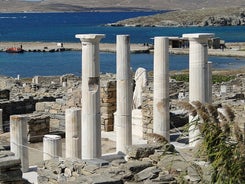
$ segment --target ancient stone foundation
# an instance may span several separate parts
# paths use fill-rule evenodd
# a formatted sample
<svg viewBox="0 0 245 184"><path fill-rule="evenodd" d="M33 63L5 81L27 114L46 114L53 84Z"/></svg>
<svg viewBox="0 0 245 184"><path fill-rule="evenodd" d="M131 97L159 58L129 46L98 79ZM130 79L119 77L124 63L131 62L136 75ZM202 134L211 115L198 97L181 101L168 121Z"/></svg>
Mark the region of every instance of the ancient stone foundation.
<svg viewBox="0 0 245 184"><path fill-rule="evenodd" d="M81 107L81 94L80 90L69 88L67 93L63 97L51 102L37 102L35 108L36 112L44 114L50 116L50 130L53 131L59 130L64 131L65 129L65 109L72 107ZM116 110L116 82L115 75L111 74L103 74L100 78L101 87L100 87L101 117L101 129L105 131L114 131L114 115L113 115ZM80 80L75 82L78 88L80 87Z"/></svg>
<svg viewBox="0 0 245 184"><path fill-rule="evenodd" d="M101 79L100 97L101 101L101 125L102 130L107 131L113 131L114 129L114 113L116 110L116 82L114 78L113 80L113 75L104 75Z"/></svg>
<svg viewBox="0 0 245 184"><path fill-rule="evenodd" d="M46 115L42 114L34 113L29 115L29 121L27 123L27 130L28 142L32 143L37 142L41 142L43 138L44 135L49 133L50 131L50 117Z"/></svg>
<svg viewBox="0 0 245 184"><path fill-rule="evenodd" d="M21 163L20 159L14 156L13 155L11 152L6 151L2 152L4 151L0 152L0 184L23 184L24 182L24 180L22 178Z"/></svg>

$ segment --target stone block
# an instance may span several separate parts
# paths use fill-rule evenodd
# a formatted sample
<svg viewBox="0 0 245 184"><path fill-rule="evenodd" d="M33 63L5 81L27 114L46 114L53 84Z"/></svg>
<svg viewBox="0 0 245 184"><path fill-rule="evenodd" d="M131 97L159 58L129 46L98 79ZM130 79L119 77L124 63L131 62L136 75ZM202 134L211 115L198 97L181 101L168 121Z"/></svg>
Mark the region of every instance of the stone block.
<svg viewBox="0 0 245 184"><path fill-rule="evenodd" d="M47 103L45 102L40 102L36 103L35 107L36 111L44 112L47 108Z"/></svg>
<svg viewBox="0 0 245 184"><path fill-rule="evenodd" d="M116 99L114 98L109 98L111 99L105 98L101 100L103 104L104 103L116 103Z"/></svg>
<svg viewBox="0 0 245 184"><path fill-rule="evenodd" d="M99 167L108 166L109 164L109 162L105 160L101 159L90 159L88 160L83 160L85 161L87 165L94 165Z"/></svg>
<svg viewBox="0 0 245 184"><path fill-rule="evenodd" d="M0 183L3 182L11 182L18 181L22 180L22 171L19 169L15 169L17 170L8 170L3 173L4 172L0 172Z"/></svg>
<svg viewBox="0 0 245 184"><path fill-rule="evenodd" d="M61 104L55 103L54 103L52 107L52 109L59 110L61 110Z"/></svg>
<svg viewBox="0 0 245 184"><path fill-rule="evenodd" d="M56 119L50 119L50 129L52 130L59 129L60 125L60 120Z"/></svg>
<svg viewBox="0 0 245 184"><path fill-rule="evenodd" d="M156 152L155 151L155 150L160 148L162 146L156 145L152 145L144 144L142 145L136 145L128 146L126 149L126 153L129 158L134 159L138 159L146 157L148 157Z"/></svg>
<svg viewBox="0 0 245 184"><path fill-rule="evenodd" d="M8 155L5 157L1 157L0 160L0 183L22 183L23 181L22 177L21 164L21 160L18 158L14 156L10 156Z"/></svg>
<svg viewBox="0 0 245 184"><path fill-rule="evenodd" d="M164 168L168 170L171 169L172 171L176 171L186 173L187 171L188 165L189 167L189 162L185 162L187 161L182 157L178 155L166 155L158 162L157 166L160 168Z"/></svg>
<svg viewBox="0 0 245 184"><path fill-rule="evenodd" d="M50 109L49 113L53 114L57 114L58 112L58 110L52 109Z"/></svg>
<svg viewBox="0 0 245 184"><path fill-rule="evenodd" d="M94 184L123 184L123 181L120 179L111 178L111 177L104 174L102 175L94 175L90 177L92 179L93 183Z"/></svg>
<svg viewBox="0 0 245 184"><path fill-rule="evenodd" d="M109 131L113 131L114 129L114 119L106 119L108 120L104 120L104 131L108 132Z"/></svg>
<svg viewBox="0 0 245 184"><path fill-rule="evenodd" d="M65 105L65 100L60 98L58 98L57 100L56 98L56 103L62 106Z"/></svg>
<svg viewBox="0 0 245 184"><path fill-rule="evenodd" d="M49 133L50 129L50 117L46 115L38 114L31 114L28 123L28 142L42 142L42 139L44 135Z"/></svg>
<svg viewBox="0 0 245 184"><path fill-rule="evenodd" d="M152 167L152 163L150 162L144 161L140 161L134 160L136 161L130 161L125 164L125 167L129 170L134 174L138 173L145 169L149 167Z"/></svg>
<svg viewBox="0 0 245 184"><path fill-rule="evenodd" d="M16 158L18 157L11 156L10 157L6 157L0 158L0 170L7 168L15 167L20 166L21 162L20 159Z"/></svg>
<svg viewBox="0 0 245 184"><path fill-rule="evenodd" d="M155 166L153 167L149 167L136 174L135 175L134 177L135 181L140 182L138 181L142 181L148 179L153 179L157 177L158 177L158 175L161 171L161 169L155 167Z"/></svg>

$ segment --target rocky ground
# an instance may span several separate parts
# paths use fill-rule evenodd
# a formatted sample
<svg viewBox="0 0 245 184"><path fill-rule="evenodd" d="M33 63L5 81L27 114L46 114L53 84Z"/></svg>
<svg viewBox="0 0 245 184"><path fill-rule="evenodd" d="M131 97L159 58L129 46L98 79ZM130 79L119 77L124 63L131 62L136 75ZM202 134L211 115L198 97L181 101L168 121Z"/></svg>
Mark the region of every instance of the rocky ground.
<svg viewBox="0 0 245 184"><path fill-rule="evenodd" d="M45 183L49 182L58 183L66 182L71 183L86 183L101 182L124 183L138 183L142 184L151 183L183 183L184 181L197 182L210 181L210 169L208 163L201 159L195 156L197 149L184 148L176 145L174 149L174 142L173 145L168 144L159 146L155 144L151 145L136 145L128 148L126 160L120 157L112 161L107 157L102 157L102 160L97 160L90 162L86 162L79 160L72 160L61 158L58 160L53 160L40 163L42 159L42 143L30 143L30 165L38 164L38 176L39 183ZM241 103L240 107L244 109L244 102L240 99L236 99L236 94L244 93L244 74L244 70L239 70L235 71L215 71L214 74L233 75L237 77L230 82L224 83L222 85L231 86L236 90L220 95L220 85L214 85L214 101L218 103L222 102L232 105ZM102 147L103 153L115 153L115 134L108 135L102 134ZM1 145L9 145L9 134L5 133L0 136ZM61 90L51 91L48 92L54 95L58 92L60 96ZM41 90L39 95L36 91L35 96L42 95ZM18 88L15 84L12 89ZM102 168L100 164L105 164ZM189 89L181 89L185 91ZM201 169L201 175L199 172Z"/></svg>

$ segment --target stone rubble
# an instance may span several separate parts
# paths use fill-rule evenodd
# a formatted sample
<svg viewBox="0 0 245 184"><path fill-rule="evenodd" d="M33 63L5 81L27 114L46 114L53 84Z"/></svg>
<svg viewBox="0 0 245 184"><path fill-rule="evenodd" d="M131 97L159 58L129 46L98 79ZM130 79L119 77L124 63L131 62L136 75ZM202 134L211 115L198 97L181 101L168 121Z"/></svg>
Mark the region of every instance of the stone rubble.
<svg viewBox="0 0 245 184"><path fill-rule="evenodd" d="M191 154L191 150L180 150L176 151L173 146L165 146L162 148L157 145L141 145L127 147L127 154L125 159L114 160L102 166L88 161L65 159L52 160L46 161L38 169L38 177L39 183L134 183L179 183L188 180L193 183L203 181L210 181L210 166L206 163L199 160L192 160L195 158ZM23 79L18 80L10 78L1 78L1 90L8 89L10 93L9 97L5 96L1 101L0 105L3 111L5 125L7 125L8 117L6 114L19 113L34 113L30 115L30 123L29 128L30 134L29 141L39 141L34 139L36 135L40 137L48 131L57 130L64 130L64 112L66 108L73 107L81 107L80 99L82 94L79 91L81 84L81 79L70 75L68 76L62 76L57 84L53 84L54 78L47 79L47 77L41 78L40 84L34 84ZM244 106L245 74L239 74L231 81L213 85L213 99L216 104L226 104L232 107L236 116L236 121L243 132L245 132L244 116L245 104ZM102 119L104 119L103 129L109 131L114 127L113 120L116 104L116 84L115 75L111 74L103 74L101 77L101 101L103 102L101 108ZM180 127L189 121L186 118L186 112L177 113L178 107L178 101L188 99L188 83L170 80L170 93L171 121L172 127ZM16 180L12 183L19 183L23 182L20 170L20 162L10 154L6 154L6 146L0 146L0 180L2 184L10 179ZM153 86L152 78L149 76L148 84L143 91L143 99L142 108L144 137L153 132L152 117L152 112L153 98L152 94ZM13 169L17 174L14 178L11 174ZM6 167L5 161L7 159L9 168ZM167 150L165 148L172 148Z"/></svg>

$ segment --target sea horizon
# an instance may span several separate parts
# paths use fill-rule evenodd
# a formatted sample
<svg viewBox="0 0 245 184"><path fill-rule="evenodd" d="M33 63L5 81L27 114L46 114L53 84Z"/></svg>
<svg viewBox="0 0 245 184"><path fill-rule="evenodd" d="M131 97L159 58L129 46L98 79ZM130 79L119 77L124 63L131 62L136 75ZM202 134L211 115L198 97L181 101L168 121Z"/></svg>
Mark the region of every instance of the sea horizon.
<svg viewBox="0 0 245 184"><path fill-rule="evenodd" d="M101 43L116 43L116 35L121 34L126 34L130 35L130 43L153 43L154 36L175 36L179 37L186 33L191 33L204 32L215 33L216 37L223 39L227 42L245 42L245 26L223 27L135 27L115 27L105 26L105 24L115 22L119 20L133 17L153 14L153 12L99 12L54 13L0 13L0 45L2 41L11 42L72 42L77 43L81 41L75 38L75 34L84 34L93 33L106 34L105 38L101 40ZM45 53L26 53L19 55L13 55L1 52L0 55L0 75L15 77L19 75L23 77L32 77L36 75L60 75L70 73L80 76L81 68L81 52ZM214 57L214 68L219 69L237 68L237 66L245 66L245 59ZM139 67L145 67L148 71L152 69L152 54L136 54L132 56L131 62L134 72ZM105 53L101 53L101 72L106 73L106 72L115 73L115 65L116 59L115 54ZM188 69L188 55L172 56L170 57L176 60L177 65L170 61L172 64L169 70L183 70Z"/></svg>
<svg viewBox="0 0 245 184"><path fill-rule="evenodd" d="M115 37L119 34L129 34L131 39L131 43L152 43L152 38L155 36L169 36L180 37L186 33L214 33L216 37L218 37L226 42L245 42L245 26L210 27L132 27L119 27L105 26L106 24L133 17L153 15L159 13L159 11L150 11L144 12L139 11L135 12L67 12L63 13L59 12L37 13L0 13L0 41L30 41L53 42L79 42L75 37L75 34L97 33L106 35L105 39L102 40L102 43L115 43Z"/></svg>

